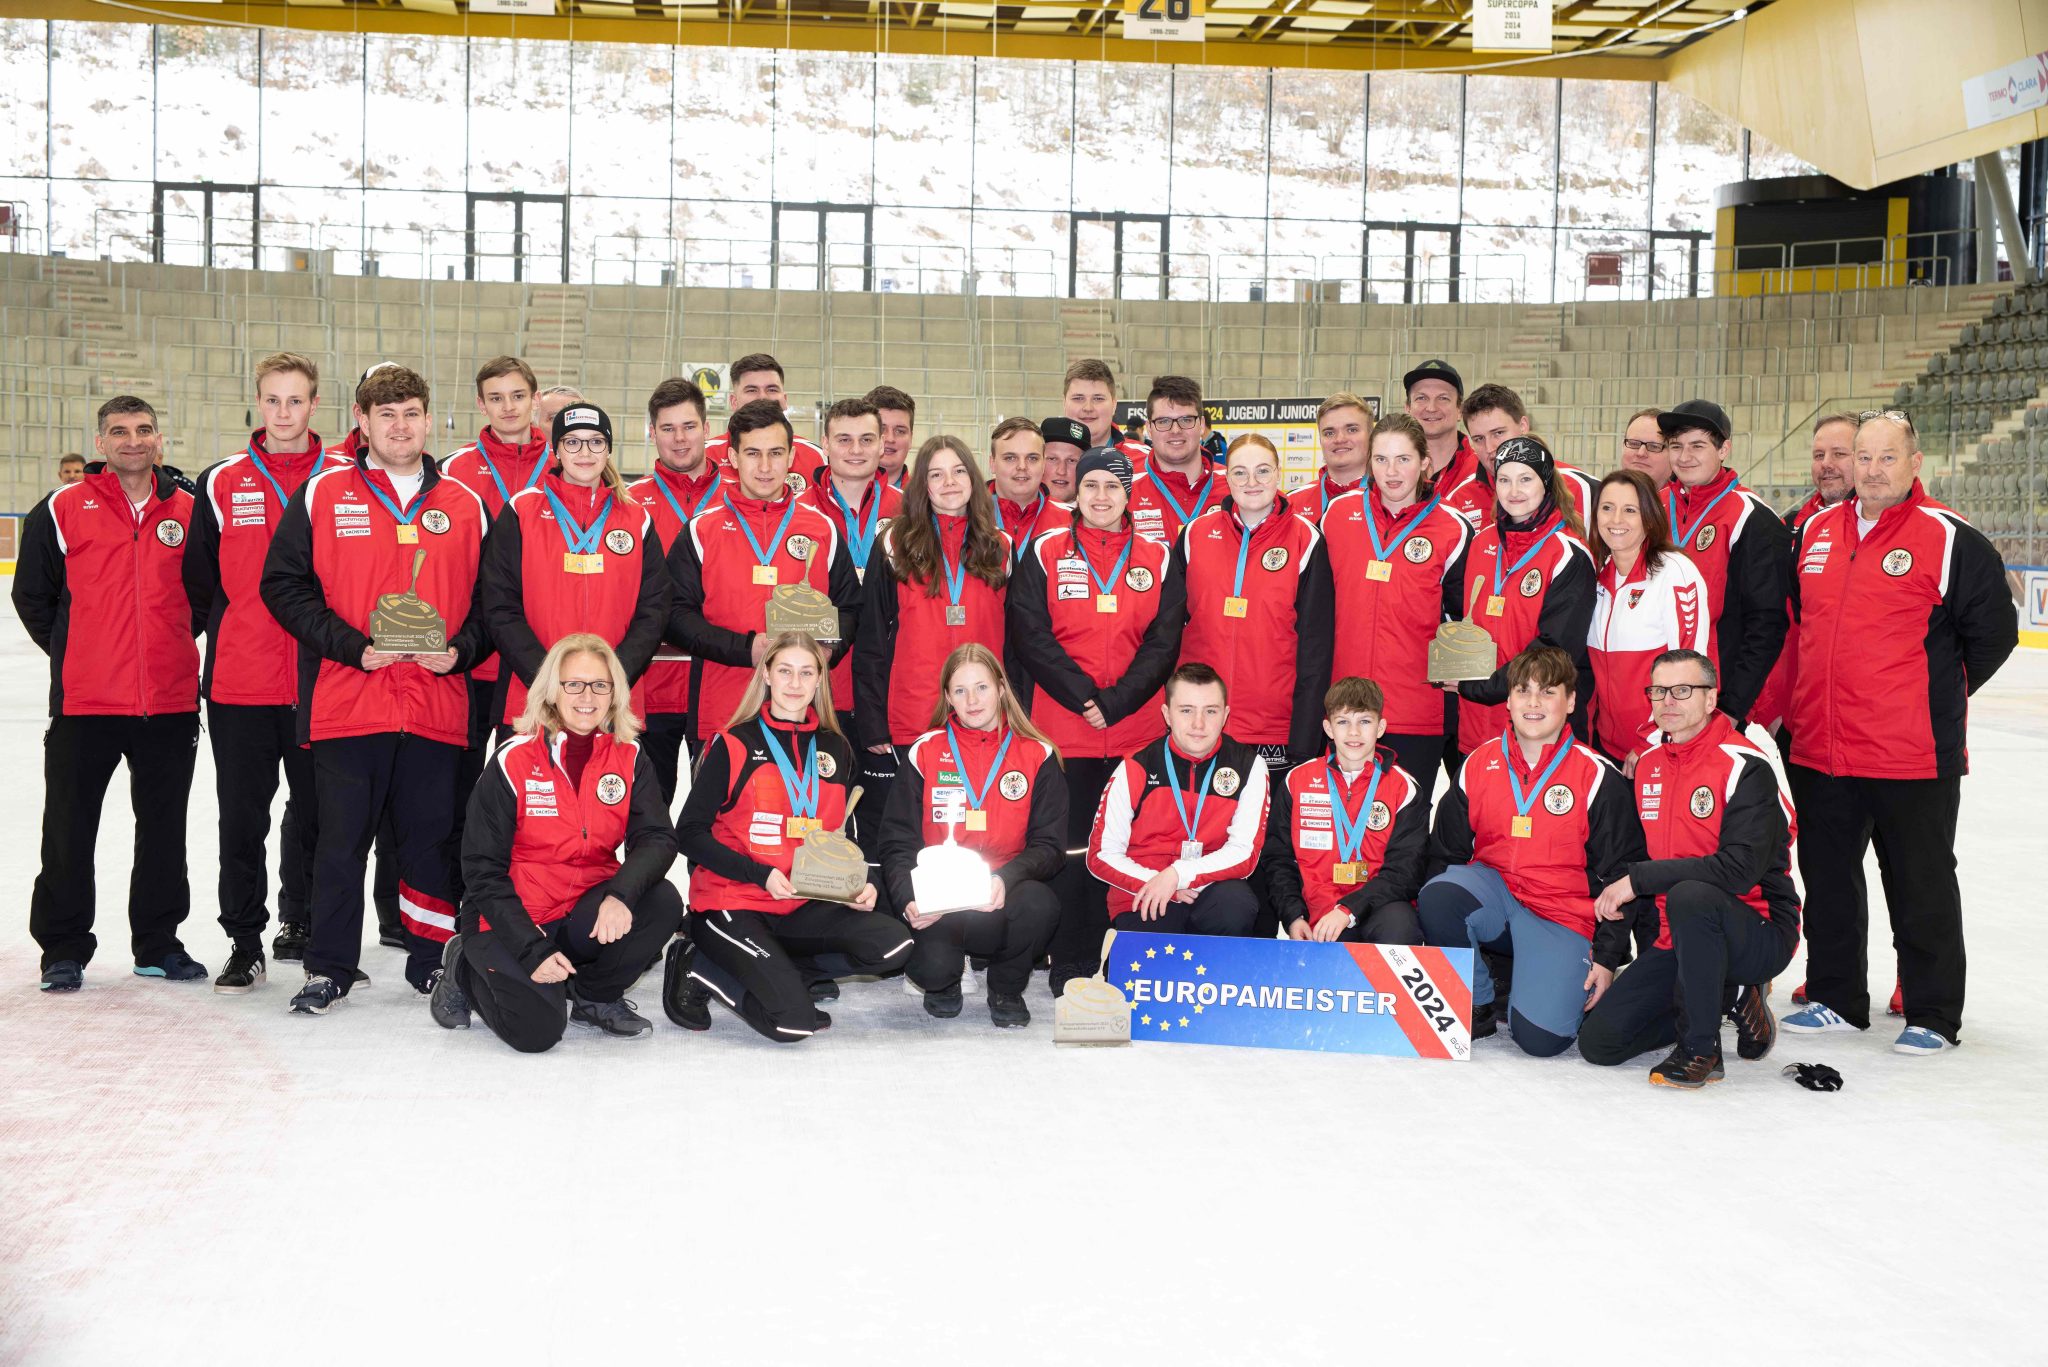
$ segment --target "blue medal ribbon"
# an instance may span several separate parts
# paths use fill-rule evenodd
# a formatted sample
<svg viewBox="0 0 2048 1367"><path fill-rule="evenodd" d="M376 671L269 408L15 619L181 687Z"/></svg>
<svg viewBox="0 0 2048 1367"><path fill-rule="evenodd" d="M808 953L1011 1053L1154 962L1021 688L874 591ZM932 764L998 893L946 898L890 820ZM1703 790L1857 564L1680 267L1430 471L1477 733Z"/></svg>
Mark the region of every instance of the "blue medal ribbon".
<svg viewBox="0 0 2048 1367"><path fill-rule="evenodd" d="M943 531L940 526L937 512L933 512L932 521L950 606L960 608L965 584L964 545L960 562L956 564L947 558Z"/></svg>
<svg viewBox="0 0 2048 1367"><path fill-rule="evenodd" d="M1674 544L1681 548L1689 546L1694 536L1719 503L1736 488L1736 481L1731 479L1727 485L1711 499L1682 534L1678 534L1679 522L1678 504L1675 479L1672 488L1667 489L1666 499L1670 525L1674 534Z"/></svg>
<svg viewBox="0 0 2048 1367"><path fill-rule="evenodd" d="M565 505L552 487L545 487L544 491L554 513L557 524L570 552L577 554L592 554L598 550L613 496L608 493L587 530L576 522Z"/></svg>
<svg viewBox="0 0 2048 1367"><path fill-rule="evenodd" d="M1385 771L1374 758L1372 776L1363 801L1355 820L1345 805L1340 772L1327 756L1325 762L1339 862L1357 863L1376 793Z"/></svg>
<svg viewBox="0 0 2048 1367"><path fill-rule="evenodd" d="M945 728L954 759L959 766L962 782L971 810L984 811L987 797L992 790L1014 736L1014 732L1006 733L993 761L985 773L984 781L977 792L964 753L950 720Z"/></svg>
<svg viewBox="0 0 2048 1367"><path fill-rule="evenodd" d="M1252 530L1239 523L1240 545L1236 561L1233 585L1230 598L1243 599L1243 587L1247 566L1248 553Z"/></svg>
<svg viewBox="0 0 2048 1367"><path fill-rule="evenodd" d="M426 482L422 481L421 488L403 511L391 496L386 494L378 483L365 478L364 482L371 492L400 525L411 525L420 511L427 489Z"/></svg>
<svg viewBox="0 0 2048 1367"><path fill-rule="evenodd" d="M686 525L695 516L704 513L721 488L722 479L714 469L713 476L704 496L699 501L694 513L686 513L680 501L657 470L651 479L680 521Z"/></svg>
<svg viewBox="0 0 2048 1367"><path fill-rule="evenodd" d="M821 793L821 782L817 764L817 743L815 734L804 756L803 771L799 771L776 738L773 726L764 714L760 727L766 745L779 771L793 817L816 819Z"/></svg>
<svg viewBox="0 0 2048 1367"><path fill-rule="evenodd" d="M1502 740L1503 755L1517 816L1528 817L1537 797L1543 792L1552 776L1574 744L1569 727L1560 736L1555 754L1525 798L1516 774L1511 747L1514 742L1511 728L1504 730Z"/></svg>
<svg viewBox="0 0 2048 1367"><path fill-rule="evenodd" d="M1023 536L1016 538L1013 555L1015 563L1020 564L1027 553L1032 539L1049 499L1047 494L1041 490L1028 527ZM999 495L994 498L995 519L998 530L1007 532L1002 516L1002 499Z"/></svg>
<svg viewBox="0 0 2048 1367"><path fill-rule="evenodd" d="M510 502L512 494L487 450L484 434L480 432L475 444L477 452L498 490L503 502ZM550 463L551 445L544 442L542 455L535 463L533 470L521 489L536 487L541 475Z"/></svg>
<svg viewBox="0 0 2048 1367"><path fill-rule="evenodd" d="M1094 563L1079 539L1078 534L1073 534L1073 546L1081 558L1100 596L1111 596L1115 585L1122 575L1129 558L1135 538L1134 534L1128 539L1122 552L1106 579L1097 574Z"/></svg>
<svg viewBox="0 0 2048 1367"><path fill-rule="evenodd" d="M1183 509L1168 489L1159 471L1153 470L1152 475L1152 486L1162 500L1166 503L1183 527L1192 520L1191 515ZM1214 477L1213 469L1204 478L1198 489L1191 484L1195 513L1200 513L1207 504L1209 493Z"/></svg>
<svg viewBox="0 0 2048 1367"><path fill-rule="evenodd" d="M869 492L870 507L865 530L861 528L855 513L848 505L835 486L830 486L832 498L840 510L845 520L849 550L856 568L865 569L878 531L880 507L883 501L879 492L871 486Z"/></svg>
<svg viewBox="0 0 2048 1367"><path fill-rule="evenodd" d="M1387 541L1382 543L1376 527L1369 496L1366 501L1364 521L1367 528L1375 559L1384 562L1391 561L1390 551L1404 539L1408 531L1419 524L1441 500L1441 495L1436 495L1405 521L1395 523ZM1496 594L1500 590L1496 584Z"/></svg>
<svg viewBox="0 0 2048 1367"><path fill-rule="evenodd" d="M796 508L794 497L785 496L785 511L775 531L768 542L769 549L764 553L761 543L755 536L745 518L732 503L730 495L725 494L723 501L742 531L759 564L765 566L772 564L775 549L780 546Z"/></svg>
<svg viewBox="0 0 2048 1367"><path fill-rule="evenodd" d="M1504 579L1518 575L1552 538L1557 536L1563 525L1561 521L1556 523L1541 537L1504 573L1502 566L1506 549L1505 533L1502 534L1501 544L1496 552L1492 574L1493 595L1500 598L1503 594Z"/></svg>
<svg viewBox="0 0 2048 1367"><path fill-rule="evenodd" d="M277 496L281 509L288 504L288 498L280 483L267 468L253 440L247 448L247 454L255 469L270 486Z"/></svg>
<svg viewBox="0 0 2048 1367"><path fill-rule="evenodd" d="M1182 826L1189 842L1197 841L1201 817L1219 756L1213 755L1201 777L1191 820L1181 792L1173 760L1172 746L1170 740L1162 746L1168 789L1174 800Z"/></svg>

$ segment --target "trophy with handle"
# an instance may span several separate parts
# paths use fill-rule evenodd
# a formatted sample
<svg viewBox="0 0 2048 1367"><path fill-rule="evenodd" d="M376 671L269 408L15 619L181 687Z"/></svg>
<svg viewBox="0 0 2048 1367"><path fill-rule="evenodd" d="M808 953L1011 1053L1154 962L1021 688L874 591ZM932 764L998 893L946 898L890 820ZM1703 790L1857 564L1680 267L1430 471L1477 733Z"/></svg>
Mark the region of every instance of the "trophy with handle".
<svg viewBox="0 0 2048 1367"><path fill-rule="evenodd" d="M793 890L802 898L850 903L857 899L868 881L865 857L859 847L842 832L865 790L856 787L849 798L839 831L810 831L794 854L790 878Z"/></svg>
<svg viewBox="0 0 2048 1367"><path fill-rule="evenodd" d="M437 610L417 596L417 582L427 554L424 547L414 554L410 584L403 593L380 595L368 618L373 647L378 651L393 654L436 654L447 650L448 640L445 621Z"/></svg>

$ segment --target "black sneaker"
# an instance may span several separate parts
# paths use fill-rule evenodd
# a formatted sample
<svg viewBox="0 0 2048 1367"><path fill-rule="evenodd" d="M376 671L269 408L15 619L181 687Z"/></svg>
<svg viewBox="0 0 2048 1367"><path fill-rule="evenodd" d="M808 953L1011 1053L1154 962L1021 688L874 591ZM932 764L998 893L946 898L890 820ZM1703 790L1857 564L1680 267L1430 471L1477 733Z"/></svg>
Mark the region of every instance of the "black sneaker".
<svg viewBox="0 0 2048 1367"><path fill-rule="evenodd" d="M929 1015L939 1019L953 1019L961 1014L963 1007L963 994L960 984L956 982L950 988L938 991L926 991L923 995L923 1007Z"/></svg>
<svg viewBox="0 0 2048 1367"><path fill-rule="evenodd" d="M597 1029L614 1038L631 1039L645 1038L652 1034L652 1024L636 1013L634 1002L623 1000L609 1002L589 1002L576 997L571 1004L570 1021L575 1024Z"/></svg>
<svg viewBox="0 0 2048 1367"><path fill-rule="evenodd" d="M378 924L378 940L380 945L400 949L410 949L410 940L401 920L399 909L395 904L387 906L380 903L376 909Z"/></svg>
<svg viewBox="0 0 2048 1367"><path fill-rule="evenodd" d="M83 966L75 961L57 961L43 971L40 984L41 990L49 992L74 992L81 989L83 978Z"/></svg>
<svg viewBox="0 0 2048 1367"><path fill-rule="evenodd" d="M988 1008L992 1024L999 1028L1023 1028L1030 1024L1031 1017L1023 996L998 993L991 991L988 996Z"/></svg>
<svg viewBox="0 0 2048 1367"><path fill-rule="evenodd" d="M359 968L351 970L351 991L366 988L372 985L370 976Z"/></svg>
<svg viewBox="0 0 2048 1367"><path fill-rule="evenodd" d="M1740 989L1734 1006L1726 1015L1736 1026L1738 1038L1738 1057L1746 1061L1755 1061L1766 1057L1774 1046L1777 1033L1777 1023L1768 1003L1769 983L1761 986L1747 985Z"/></svg>
<svg viewBox="0 0 2048 1367"><path fill-rule="evenodd" d="M207 970L180 947L170 951L160 960L153 964L136 963L133 971L137 976L182 982L202 980L207 977Z"/></svg>
<svg viewBox="0 0 2048 1367"><path fill-rule="evenodd" d="M1722 1080L1725 1075L1721 1050L1717 1044L1711 1055L1689 1055L1681 1042L1673 1048L1670 1054L1650 1071L1649 1081L1654 1085L1696 1090L1710 1083Z"/></svg>
<svg viewBox="0 0 2048 1367"><path fill-rule="evenodd" d="M1064 992L1069 982L1077 978L1085 976L1076 965L1055 963L1048 969L1048 983L1052 997L1057 1000Z"/></svg>
<svg viewBox="0 0 2048 1367"><path fill-rule="evenodd" d="M318 974L308 974L304 984L291 1001L291 1011L298 1014L325 1015L337 1001L345 995L333 978Z"/></svg>
<svg viewBox="0 0 2048 1367"><path fill-rule="evenodd" d="M288 921L281 923L271 947L271 957L281 962L301 962L310 936L310 929L307 924Z"/></svg>
<svg viewBox="0 0 2048 1367"><path fill-rule="evenodd" d="M456 965L460 955L461 935L455 935L445 944L442 959L442 967L435 972L429 999L430 1015L435 1022L446 1030L466 1029L471 1027L471 1009L459 981Z"/></svg>
<svg viewBox="0 0 2048 1367"><path fill-rule="evenodd" d="M662 1001L665 1014L677 1027L696 1032L709 1031L711 1024L709 1005L710 993L691 974L696 955L696 945L685 936L679 935L670 942L664 956Z"/></svg>
<svg viewBox="0 0 2048 1367"><path fill-rule="evenodd" d="M1492 1037L1498 1032L1498 1013L1495 1003L1488 1003L1483 1005L1474 1004L1473 1010L1471 1038L1475 1040Z"/></svg>
<svg viewBox="0 0 2048 1367"><path fill-rule="evenodd" d="M840 989L836 980L829 978L818 978L807 983L807 989L813 1003L826 1003L838 1001L840 995Z"/></svg>
<svg viewBox="0 0 2048 1367"><path fill-rule="evenodd" d="M266 963L259 944L252 946L235 945L225 970L214 981L213 990L217 993L227 995L243 995L266 982Z"/></svg>

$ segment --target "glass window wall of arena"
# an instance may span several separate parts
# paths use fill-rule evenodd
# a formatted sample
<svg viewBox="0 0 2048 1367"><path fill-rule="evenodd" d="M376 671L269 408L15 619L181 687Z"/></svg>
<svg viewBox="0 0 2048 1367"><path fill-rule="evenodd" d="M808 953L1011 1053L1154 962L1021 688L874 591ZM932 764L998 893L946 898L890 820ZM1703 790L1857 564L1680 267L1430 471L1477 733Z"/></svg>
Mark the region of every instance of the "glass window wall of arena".
<svg viewBox="0 0 2048 1367"><path fill-rule="evenodd" d="M944 58L8 19L0 21L0 200L15 205L16 245L87 257L279 268L289 252L321 251L335 273L525 280L1230 300L1302 298L1423 302L1672 297L1711 289L1705 250L1715 187L1746 174L1796 174L1803 165L1668 86L1615 81Z"/></svg>

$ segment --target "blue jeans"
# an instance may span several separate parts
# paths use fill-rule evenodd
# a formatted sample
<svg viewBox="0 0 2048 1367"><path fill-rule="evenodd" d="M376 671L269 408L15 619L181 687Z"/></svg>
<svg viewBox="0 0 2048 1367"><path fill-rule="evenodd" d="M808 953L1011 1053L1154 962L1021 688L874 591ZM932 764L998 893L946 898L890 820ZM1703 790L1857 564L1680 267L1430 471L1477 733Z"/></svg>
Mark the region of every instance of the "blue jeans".
<svg viewBox="0 0 2048 1367"><path fill-rule="evenodd" d="M1416 903L1427 945L1482 948L1513 954L1515 965L1507 1012L1509 1034L1524 1052L1543 1058L1564 1052L1577 1035L1588 995L1584 983L1592 964L1590 939L1536 914L1513 897L1501 875L1484 864L1453 865L1423 886ZM1493 1002L1493 983L1482 965L1473 977L1474 1009Z"/></svg>

